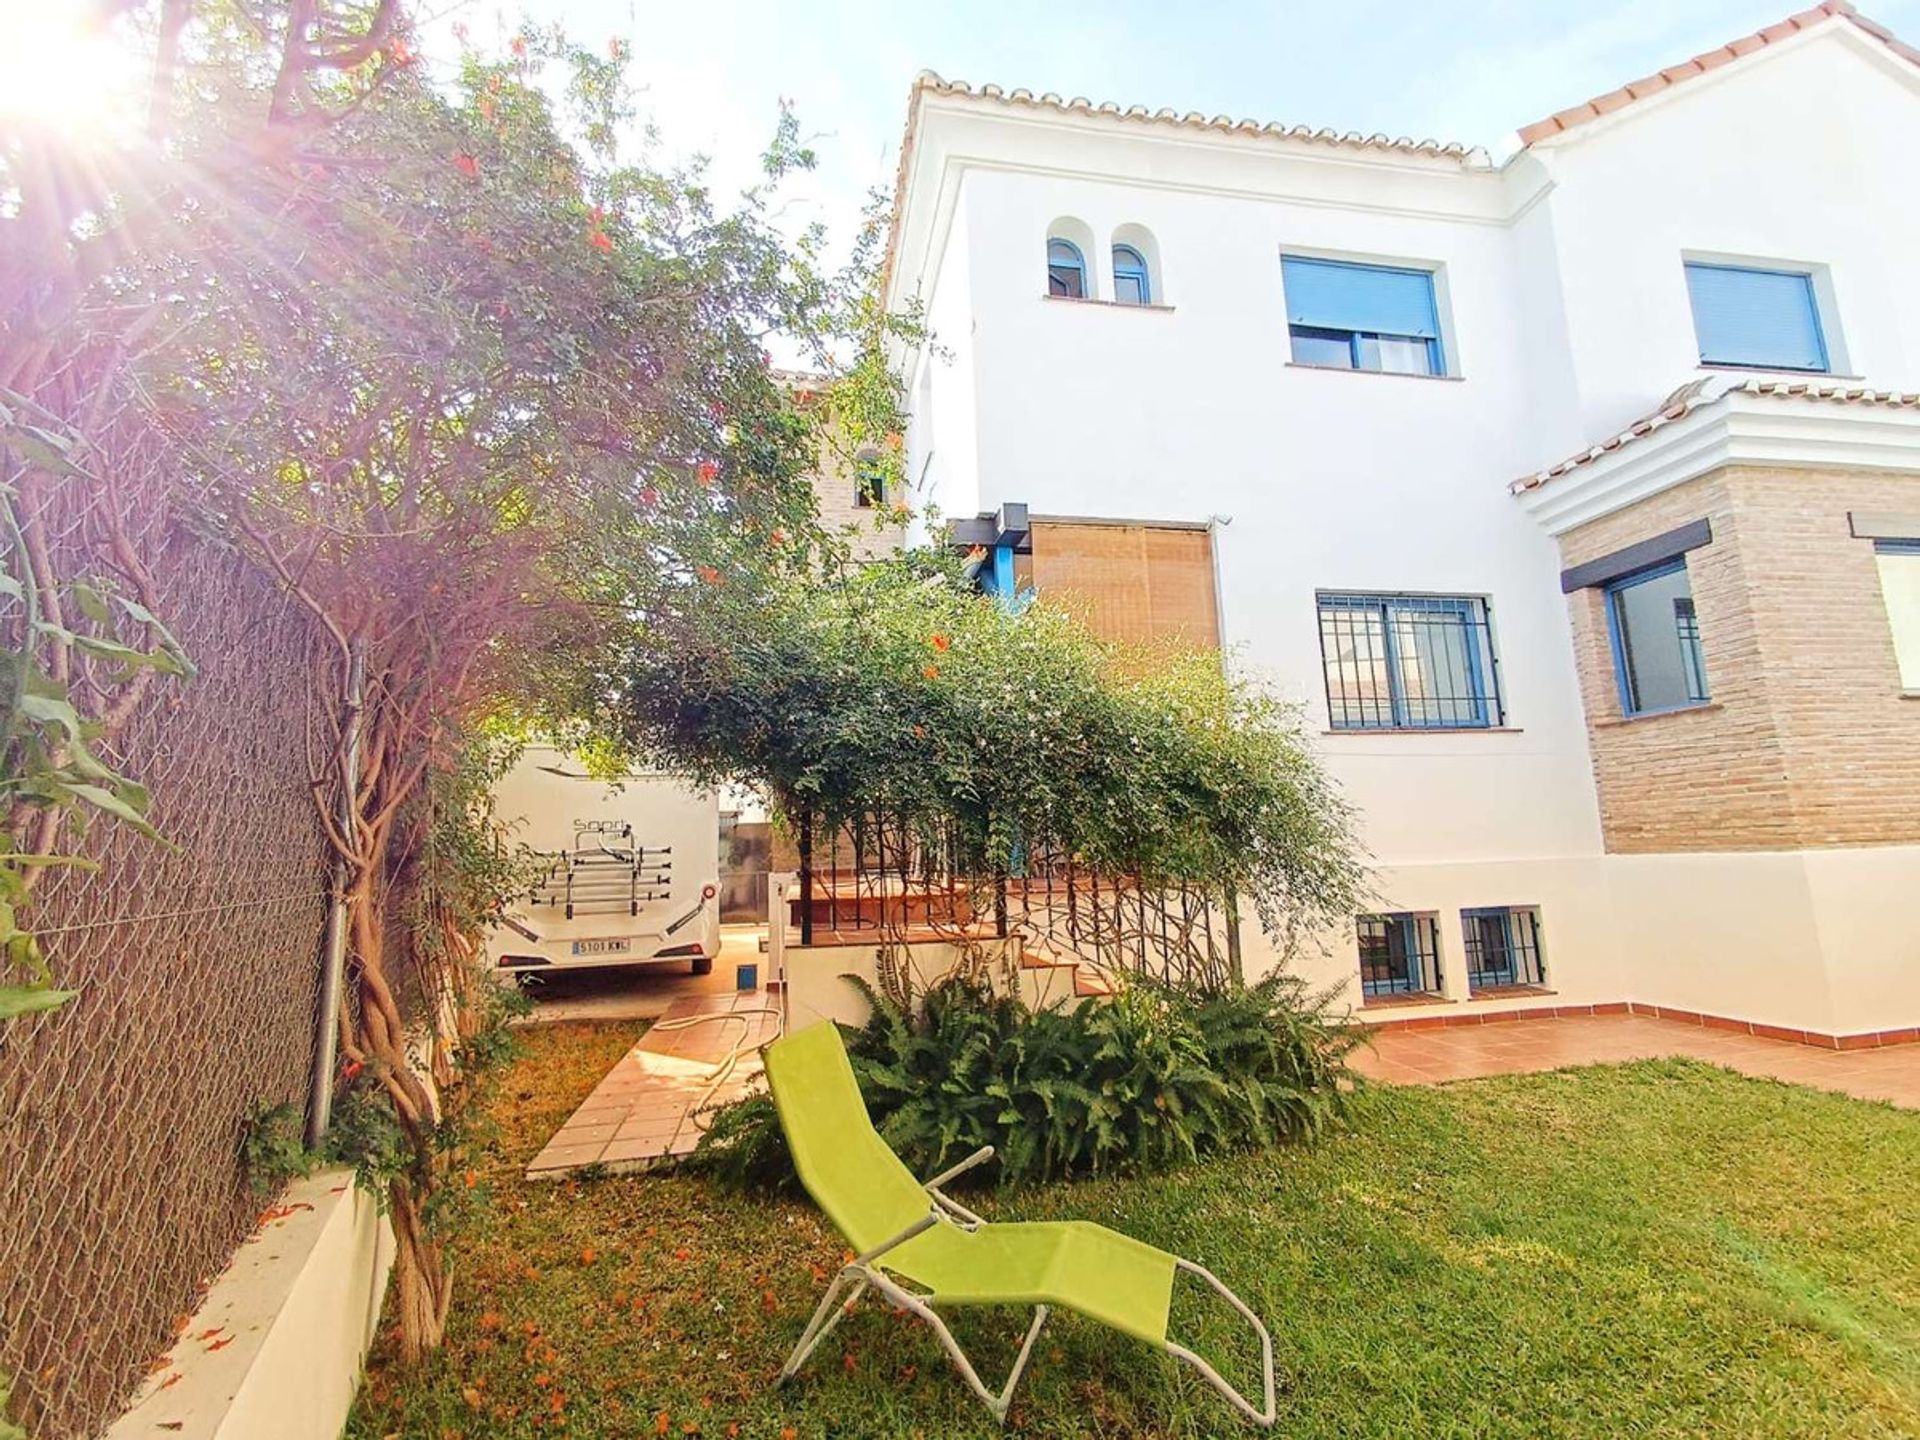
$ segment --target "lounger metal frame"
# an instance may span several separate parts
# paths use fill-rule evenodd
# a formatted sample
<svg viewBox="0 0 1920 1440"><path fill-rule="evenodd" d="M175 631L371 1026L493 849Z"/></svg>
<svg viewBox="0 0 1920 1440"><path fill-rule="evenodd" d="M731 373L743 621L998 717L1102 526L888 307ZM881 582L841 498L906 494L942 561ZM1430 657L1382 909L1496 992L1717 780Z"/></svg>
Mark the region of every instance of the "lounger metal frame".
<svg viewBox="0 0 1920 1440"><path fill-rule="evenodd" d="M836 1274L782 1369L776 1384L792 1379L826 1337L871 1287L897 1308L914 1314L930 1326L971 1390L1004 1426L1018 1384L1026 1372L1035 1344L1051 1313L1049 1306L1039 1304L1000 1392L990 1390L935 1308L925 1298L903 1288L876 1263L882 1256L938 1224L952 1224L969 1231L988 1223L944 1193L941 1186L991 1157L994 1149L988 1145L923 1185L931 1200L928 1213L894 1237L849 1261ZM1258 1409L1196 1353L1169 1340L1163 1343L1165 1353L1190 1365L1205 1382L1249 1421L1270 1428L1278 1415L1272 1337L1256 1314L1208 1269L1175 1256L1176 1268L1203 1279L1247 1321L1261 1341L1264 1405Z"/></svg>

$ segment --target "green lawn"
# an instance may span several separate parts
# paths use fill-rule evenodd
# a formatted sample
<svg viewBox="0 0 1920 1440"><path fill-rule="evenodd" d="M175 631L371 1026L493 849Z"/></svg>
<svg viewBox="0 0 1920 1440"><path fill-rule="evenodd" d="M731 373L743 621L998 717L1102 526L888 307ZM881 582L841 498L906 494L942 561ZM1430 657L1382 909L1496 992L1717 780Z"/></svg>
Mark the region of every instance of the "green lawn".
<svg viewBox="0 0 1920 1440"><path fill-rule="evenodd" d="M1313 1148L1224 1161L1168 1176L1064 1185L977 1201L992 1216L1096 1218L1208 1265L1270 1321L1282 1373L1281 1432L1290 1436L1916 1436L1920 1421L1920 1115L1729 1074L1692 1062L1659 1062L1364 1094L1353 1131ZM489 1230L464 1244L450 1343L438 1361L408 1376L378 1353L348 1432L351 1437L909 1436L997 1434L926 1333L868 1302L825 1343L801 1381L779 1392L768 1386L843 1251L809 1205L741 1200L692 1179L632 1177L563 1185L523 1183L522 1165L638 1031L630 1025L536 1030L503 1092L501 1145L486 1170L497 1204ZM1209 1436L1253 1433L1171 1361L1067 1315L1048 1327L1010 1428L1046 1436ZM1173 1321L1237 1355L1234 1378L1249 1379L1250 1357L1224 1315L1181 1293ZM994 1379L1017 1338L1017 1321L965 1316L954 1328Z"/></svg>

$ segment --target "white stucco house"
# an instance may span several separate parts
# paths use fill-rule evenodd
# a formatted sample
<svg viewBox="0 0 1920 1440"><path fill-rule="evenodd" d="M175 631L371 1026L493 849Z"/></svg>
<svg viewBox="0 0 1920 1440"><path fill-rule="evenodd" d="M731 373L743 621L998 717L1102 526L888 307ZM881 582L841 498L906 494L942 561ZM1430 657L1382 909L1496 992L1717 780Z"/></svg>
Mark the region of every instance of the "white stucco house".
<svg viewBox="0 0 1920 1440"><path fill-rule="evenodd" d="M1324 940L1302 963L1384 1017L1467 1019L1516 1008L1642 1005L1849 1046L1914 1039L1920 1017L1920 184L1920 54L1837 0L1520 130L1510 152L1112 105L920 76L911 93L887 283L891 306L923 305L935 343L909 356L909 469L923 501L951 518L1023 503L1030 513L1205 528L1211 536L1220 635L1232 656L1300 703L1323 756L1359 809L1377 870L1378 910Z"/></svg>

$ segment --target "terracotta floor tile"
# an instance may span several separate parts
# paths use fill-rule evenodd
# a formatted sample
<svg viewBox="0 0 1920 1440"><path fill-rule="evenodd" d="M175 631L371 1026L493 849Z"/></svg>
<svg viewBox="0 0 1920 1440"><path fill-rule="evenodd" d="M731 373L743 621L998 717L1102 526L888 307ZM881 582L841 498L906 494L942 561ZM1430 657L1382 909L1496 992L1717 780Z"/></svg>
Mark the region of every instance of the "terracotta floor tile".
<svg viewBox="0 0 1920 1440"><path fill-rule="evenodd" d="M1425 1083L1666 1056L1690 1056L1751 1074L1920 1108L1920 1045L1849 1051L1830 1050L1679 1021L1642 1016L1608 1015L1564 1017L1507 1025L1374 1033L1370 1045L1355 1052L1354 1067L1362 1074L1393 1083Z"/></svg>

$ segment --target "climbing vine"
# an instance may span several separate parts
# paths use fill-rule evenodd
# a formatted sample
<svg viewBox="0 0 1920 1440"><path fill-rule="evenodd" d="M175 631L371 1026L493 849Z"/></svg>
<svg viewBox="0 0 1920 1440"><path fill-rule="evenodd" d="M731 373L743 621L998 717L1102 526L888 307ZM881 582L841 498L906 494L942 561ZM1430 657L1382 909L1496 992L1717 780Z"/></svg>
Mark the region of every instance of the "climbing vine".
<svg viewBox="0 0 1920 1440"><path fill-rule="evenodd" d="M68 556L50 541L45 516L61 511L59 487L104 488L83 462L85 443L50 412L15 391L0 391L0 435L5 477L0 484L0 684L6 699L0 725L0 896L0 1021L62 1005L76 992L61 988L24 913L38 878L53 867L98 868L73 850L91 822L123 823L156 840L146 788L111 762L103 747L136 711L155 677L191 678L195 667L155 611L150 577L120 532L111 495L94 502L117 540L118 571L63 572Z"/></svg>

